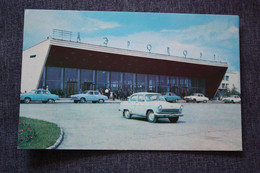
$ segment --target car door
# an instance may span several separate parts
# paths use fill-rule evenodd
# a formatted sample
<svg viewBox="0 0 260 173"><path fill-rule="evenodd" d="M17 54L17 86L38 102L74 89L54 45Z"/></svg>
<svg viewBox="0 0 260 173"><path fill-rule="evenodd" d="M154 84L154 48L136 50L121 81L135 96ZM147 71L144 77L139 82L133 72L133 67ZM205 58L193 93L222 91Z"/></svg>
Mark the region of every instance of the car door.
<svg viewBox="0 0 260 173"><path fill-rule="evenodd" d="M138 95L132 95L129 100L128 103L128 108L132 115L133 114L137 114L136 109L136 105L138 102Z"/></svg>
<svg viewBox="0 0 260 173"><path fill-rule="evenodd" d="M41 90L37 90L33 96L32 95L32 100L35 101L41 101L42 95L42 91Z"/></svg>
<svg viewBox="0 0 260 173"><path fill-rule="evenodd" d="M88 91L87 95L86 96L86 101L96 101L98 100L95 100L94 93L93 91Z"/></svg>
<svg viewBox="0 0 260 173"><path fill-rule="evenodd" d="M145 96L143 94L139 94L141 95L138 95L138 99L135 105L135 110L136 114L145 116L145 113L146 111L144 107L145 107Z"/></svg>
<svg viewBox="0 0 260 173"><path fill-rule="evenodd" d="M49 98L48 94L50 93L45 90L43 90L41 94L41 101L46 101L49 99L48 96Z"/></svg>
<svg viewBox="0 0 260 173"><path fill-rule="evenodd" d="M94 100L97 101L100 99L101 99L101 97L99 92L95 91L93 97Z"/></svg>
<svg viewBox="0 0 260 173"><path fill-rule="evenodd" d="M196 100L200 102L203 101L204 96L201 94L198 95L198 100Z"/></svg>

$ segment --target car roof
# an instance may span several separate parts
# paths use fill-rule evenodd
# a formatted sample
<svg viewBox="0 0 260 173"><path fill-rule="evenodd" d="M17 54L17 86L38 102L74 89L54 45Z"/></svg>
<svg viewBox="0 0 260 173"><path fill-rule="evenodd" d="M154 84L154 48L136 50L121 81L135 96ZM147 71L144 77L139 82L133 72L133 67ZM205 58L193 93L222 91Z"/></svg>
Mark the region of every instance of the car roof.
<svg viewBox="0 0 260 173"><path fill-rule="evenodd" d="M159 94L161 93L148 92L137 92L139 93L135 93L132 95L136 95L147 94Z"/></svg>

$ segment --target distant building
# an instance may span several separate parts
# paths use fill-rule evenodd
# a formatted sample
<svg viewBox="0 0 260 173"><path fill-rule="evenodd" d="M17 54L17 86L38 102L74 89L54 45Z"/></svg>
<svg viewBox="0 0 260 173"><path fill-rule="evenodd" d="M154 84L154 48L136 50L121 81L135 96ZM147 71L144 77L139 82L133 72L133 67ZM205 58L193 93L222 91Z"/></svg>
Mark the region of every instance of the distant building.
<svg viewBox="0 0 260 173"><path fill-rule="evenodd" d="M228 67L227 63L195 59L180 57L123 49L109 47L55 39L49 39L23 51L21 92L23 92L38 88L45 88L48 86L50 90L63 90L66 97L76 93L80 90L101 89L109 88L114 92L121 90L125 90L137 92L149 91L158 92L174 92L178 95L183 96L196 92L200 92L211 98L215 96L222 79L225 74Z"/></svg>
<svg viewBox="0 0 260 173"><path fill-rule="evenodd" d="M219 90L224 91L231 91L233 87L235 87L239 93L240 91L241 93L240 86L240 73L238 72L227 72L223 78L223 79L220 85Z"/></svg>
<svg viewBox="0 0 260 173"><path fill-rule="evenodd" d="M235 87L238 92L241 93L240 84L240 72L226 72L225 76L224 76L220 85L217 93L215 97L217 98L215 99L219 99L221 97L225 96L227 92L231 91L234 87Z"/></svg>

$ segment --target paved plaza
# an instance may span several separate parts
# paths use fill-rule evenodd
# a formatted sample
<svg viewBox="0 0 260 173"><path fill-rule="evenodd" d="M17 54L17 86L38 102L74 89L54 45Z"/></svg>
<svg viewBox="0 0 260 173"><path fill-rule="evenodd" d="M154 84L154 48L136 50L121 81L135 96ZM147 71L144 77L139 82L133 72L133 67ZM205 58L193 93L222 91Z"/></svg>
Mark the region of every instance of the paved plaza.
<svg viewBox="0 0 260 173"><path fill-rule="evenodd" d="M94 149L105 150L109 149L116 150L118 149L123 150L193 150L231 150L235 151L242 150L241 125L241 104L193 103L180 103L184 105L184 116L179 119L178 123L171 123L166 119L159 119L158 123L150 123L141 117L135 116L131 119L126 119L122 117L122 113L118 111L119 103L111 103L97 104L87 103L83 104L65 103L48 104L37 103L31 104L20 104L20 116L34 118L48 121L56 123L64 129L64 139L58 149Z"/></svg>

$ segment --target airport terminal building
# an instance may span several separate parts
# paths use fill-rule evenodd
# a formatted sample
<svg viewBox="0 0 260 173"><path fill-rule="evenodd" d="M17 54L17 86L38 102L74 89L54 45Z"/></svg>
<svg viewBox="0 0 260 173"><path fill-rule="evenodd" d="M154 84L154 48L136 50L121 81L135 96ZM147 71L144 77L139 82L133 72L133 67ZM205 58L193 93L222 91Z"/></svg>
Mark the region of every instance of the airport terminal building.
<svg viewBox="0 0 260 173"><path fill-rule="evenodd" d="M125 49L114 48L105 46L99 46L90 44L54 39L48 39L40 43L23 51L22 70L21 92L29 91L38 88L45 88L48 86L49 90L60 90L64 91L66 97L76 93L80 90L101 89L109 88L114 92L121 90L131 90L135 92L151 91L160 93L169 91L181 96L185 96L195 92L200 92L211 98L214 97L225 74L228 67L227 63L195 59L143 52Z"/></svg>

